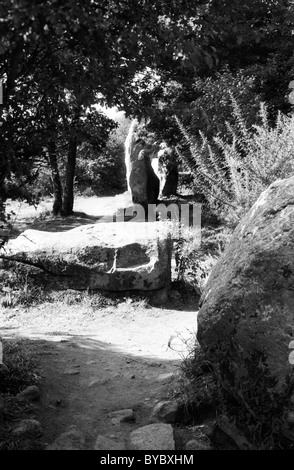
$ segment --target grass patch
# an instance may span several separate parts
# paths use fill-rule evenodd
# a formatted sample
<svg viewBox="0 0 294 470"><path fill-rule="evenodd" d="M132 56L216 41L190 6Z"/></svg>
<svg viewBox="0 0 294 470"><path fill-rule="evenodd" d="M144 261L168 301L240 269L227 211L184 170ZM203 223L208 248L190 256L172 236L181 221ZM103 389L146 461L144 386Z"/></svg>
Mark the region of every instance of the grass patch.
<svg viewBox="0 0 294 470"><path fill-rule="evenodd" d="M189 233L189 231L176 241L174 245L175 256L177 265L176 270L177 275L176 282L181 291L185 290L188 292L193 290L200 296L203 291L213 268L222 255L231 238L232 231L224 227L215 228L203 227L201 231L201 242L200 247L198 242L193 235L193 232Z"/></svg>
<svg viewBox="0 0 294 470"><path fill-rule="evenodd" d="M217 405L219 402L219 388L213 370L211 363L207 361L199 345L195 344L188 355L183 359L180 367L181 375L175 395L182 405L188 420L189 425L201 424L206 419L210 419L215 416Z"/></svg>
<svg viewBox="0 0 294 470"><path fill-rule="evenodd" d="M47 300L47 294L43 287L35 284L34 280L29 277L26 267L17 263L13 263L2 260L0 263L0 279L1 283L0 292L0 306L6 308L14 308L18 306L23 306L27 307L41 303Z"/></svg>
<svg viewBox="0 0 294 470"><path fill-rule="evenodd" d="M41 450L41 446L39 442L33 439L14 437L10 431L18 421L31 417L35 409L35 405L22 401L17 398L16 394L28 386L38 384L40 379L38 372L38 363L33 352L31 343L24 340L13 342L3 340L3 356L4 362L8 368L8 373L1 377L0 382L0 450Z"/></svg>
<svg viewBox="0 0 294 470"><path fill-rule="evenodd" d="M0 380L0 393L8 393L13 395L30 385L36 385L40 379L40 378L37 372L38 363L35 357L32 353L31 346L29 349L26 340L20 340L16 342L11 342L3 341L3 361L8 368L9 372Z"/></svg>

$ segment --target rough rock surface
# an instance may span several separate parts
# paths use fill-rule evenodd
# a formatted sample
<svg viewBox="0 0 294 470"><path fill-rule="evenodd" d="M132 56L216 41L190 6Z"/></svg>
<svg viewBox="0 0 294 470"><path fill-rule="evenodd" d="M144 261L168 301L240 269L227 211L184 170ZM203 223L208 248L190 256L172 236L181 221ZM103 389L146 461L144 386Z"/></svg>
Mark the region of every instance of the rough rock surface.
<svg viewBox="0 0 294 470"><path fill-rule="evenodd" d="M197 337L207 357L213 365L225 389L231 393L241 406L251 410L256 416L267 411L273 412L279 401L286 407L291 407L290 397L293 386L293 366L289 360L289 346L294 334L294 177L288 179L276 181L263 193L236 229L224 254L213 270L201 298L198 319L198 330Z"/></svg>
<svg viewBox="0 0 294 470"><path fill-rule="evenodd" d="M12 435L15 437L22 438L30 437L28 438L37 438L41 437L43 433L42 428L40 422L33 419L22 419L18 424L12 431Z"/></svg>
<svg viewBox="0 0 294 470"><path fill-rule="evenodd" d="M132 146L129 181L129 185L131 190L133 203L140 204L145 207L149 204L155 204L157 201L159 193L160 183L159 179L154 170L151 163L150 157L144 149L144 144L139 142Z"/></svg>
<svg viewBox="0 0 294 470"><path fill-rule="evenodd" d="M200 442L195 440L190 440L186 445L186 449L187 451L202 450L212 450L212 448L209 444Z"/></svg>
<svg viewBox="0 0 294 470"><path fill-rule="evenodd" d="M40 391L38 387L36 386L29 386L17 394L17 397L22 400L34 402L37 401L39 401L40 397Z"/></svg>
<svg viewBox="0 0 294 470"><path fill-rule="evenodd" d="M180 412L181 412L179 404L175 401L162 401L157 404L153 410L153 411L150 418L150 423L162 422L167 423L176 423L178 418L180 418Z"/></svg>
<svg viewBox="0 0 294 470"><path fill-rule="evenodd" d="M69 288L81 290L89 289L94 290L117 291L155 291L169 287L171 274L171 244L168 236L161 223L155 222L149 223L141 222L118 222L114 223L103 223L81 226L65 232L45 232L34 230L27 230L14 240L10 240L2 254L16 260L23 260L43 267L43 271L37 270L36 279L46 278L46 284L59 289L65 289Z"/></svg>
<svg viewBox="0 0 294 470"><path fill-rule="evenodd" d="M101 450L99 451L106 450L110 451L121 450L126 450L126 447L124 443L118 440L105 436L99 435L97 437L95 445L94 450Z"/></svg>
<svg viewBox="0 0 294 470"><path fill-rule="evenodd" d="M158 163L159 172L165 177L161 179L161 187L160 196L167 196L176 195L178 182L178 167L177 156L176 152L172 147L164 146L158 153L159 162Z"/></svg>
<svg viewBox="0 0 294 470"><path fill-rule="evenodd" d="M175 450L175 445L173 435L173 427L169 424L150 424L150 425L140 428L134 431L130 435L130 449L135 450Z"/></svg>
<svg viewBox="0 0 294 470"><path fill-rule="evenodd" d="M111 420L113 424L118 424L126 422L131 422L135 420L135 415L133 410L131 409L124 409L126 410L121 410L109 413L108 416Z"/></svg>
<svg viewBox="0 0 294 470"><path fill-rule="evenodd" d="M79 430L77 426L73 425L65 432L58 437L51 445L46 448L46 450L83 450L85 443L85 437L81 431Z"/></svg>
<svg viewBox="0 0 294 470"><path fill-rule="evenodd" d="M135 204L139 204L147 208L148 204L156 204L158 197L160 184L159 179L154 170L151 162L154 149L138 134L138 123L134 120L131 126L126 140L125 149L125 161L127 177L128 190L132 196L132 202Z"/></svg>

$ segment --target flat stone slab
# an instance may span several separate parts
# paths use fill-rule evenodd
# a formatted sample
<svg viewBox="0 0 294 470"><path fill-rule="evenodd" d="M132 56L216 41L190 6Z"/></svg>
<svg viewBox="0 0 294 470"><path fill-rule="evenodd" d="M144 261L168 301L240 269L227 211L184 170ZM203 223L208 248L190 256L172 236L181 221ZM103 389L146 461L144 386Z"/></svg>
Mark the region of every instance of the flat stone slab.
<svg viewBox="0 0 294 470"><path fill-rule="evenodd" d="M38 278L45 277L47 285L61 289L123 291L135 290L144 291L160 290L169 286L171 279L171 241L164 224L160 222L131 222L100 223L81 226L65 232L46 232L34 230L27 230L14 240L10 240L0 254L13 260L25 262L29 265L33 264L38 267Z"/></svg>

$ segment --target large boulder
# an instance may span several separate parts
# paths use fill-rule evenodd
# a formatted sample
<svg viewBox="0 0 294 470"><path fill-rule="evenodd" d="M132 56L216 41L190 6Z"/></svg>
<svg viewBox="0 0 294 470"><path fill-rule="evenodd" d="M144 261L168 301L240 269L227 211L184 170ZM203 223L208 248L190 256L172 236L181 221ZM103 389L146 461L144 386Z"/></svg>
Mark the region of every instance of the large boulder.
<svg viewBox="0 0 294 470"><path fill-rule="evenodd" d="M142 130L135 119L130 127L130 129L125 144L125 161L128 190L131 194L133 203L142 205L146 210L149 204L156 204L158 198L160 182L158 177L154 171L151 161L154 151L153 145L151 145L146 137L142 137Z"/></svg>
<svg viewBox="0 0 294 470"><path fill-rule="evenodd" d="M269 418L280 409L287 412L292 406L294 373L289 358L289 346L294 337L294 177L272 183L260 197L237 227L225 252L213 270L201 298L198 319L198 340L207 357L212 363L223 386L250 415L257 416L263 414Z"/></svg>
<svg viewBox="0 0 294 470"><path fill-rule="evenodd" d="M171 276L171 244L169 236L161 223L129 222L116 222L81 226L65 232L46 232L34 230L27 230L14 240L10 240L1 254L9 259L18 260L39 267L37 275L38 279L44 277L49 285L55 288L64 289L68 288L82 290L86 289L112 291L155 291L169 287Z"/></svg>

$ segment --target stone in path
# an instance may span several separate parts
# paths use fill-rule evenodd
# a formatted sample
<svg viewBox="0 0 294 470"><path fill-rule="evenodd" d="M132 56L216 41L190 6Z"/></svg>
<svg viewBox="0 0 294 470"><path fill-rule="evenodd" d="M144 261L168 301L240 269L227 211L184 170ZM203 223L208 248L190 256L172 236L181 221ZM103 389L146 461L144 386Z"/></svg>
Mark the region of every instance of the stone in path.
<svg viewBox="0 0 294 470"><path fill-rule="evenodd" d="M134 421L135 417L134 412L132 409L128 409L124 410L121 410L109 413L107 417L111 418L111 422L115 425L117 425L124 422L130 422Z"/></svg>
<svg viewBox="0 0 294 470"><path fill-rule="evenodd" d="M138 429L134 431L130 434L130 448L133 450L175 450L175 444L173 436L173 429L171 425L162 423L156 423Z"/></svg>
<svg viewBox="0 0 294 470"><path fill-rule="evenodd" d="M33 419L22 419L18 424L12 431L12 435L15 437L20 438L38 438L42 436L43 432L42 433L42 428L40 422Z"/></svg>
<svg viewBox="0 0 294 470"><path fill-rule="evenodd" d="M150 419L150 423L160 422L169 423L175 423L180 416L180 408L178 403L174 401L162 401L157 404L154 409L151 415Z"/></svg>
<svg viewBox="0 0 294 470"><path fill-rule="evenodd" d="M190 440L186 445L186 449L187 451L202 450L212 450L212 447L208 444L200 442L195 440Z"/></svg>
<svg viewBox="0 0 294 470"><path fill-rule="evenodd" d="M17 394L17 398L18 398L21 400L30 401L32 402L39 401L40 397L40 391L38 387L36 386L29 386L22 391Z"/></svg>
<svg viewBox="0 0 294 470"><path fill-rule="evenodd" d="M117 450L126 450L126 447L124 443L115 439L106 436L100 435L98 435L95 445L94 450L110 450L108 451Z"/></svg>
<svg viewBox="0 0 294 470"><path fill-rule="evenodd" d="M85 443L85 438L82 432L78 428L77 426L73 425L64 433L59 436L51 445L46 448L46 450L83 450Z"/></svg>

